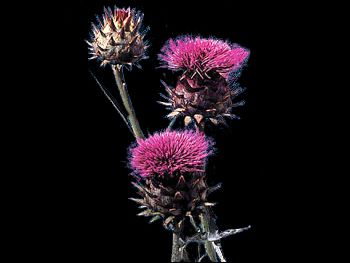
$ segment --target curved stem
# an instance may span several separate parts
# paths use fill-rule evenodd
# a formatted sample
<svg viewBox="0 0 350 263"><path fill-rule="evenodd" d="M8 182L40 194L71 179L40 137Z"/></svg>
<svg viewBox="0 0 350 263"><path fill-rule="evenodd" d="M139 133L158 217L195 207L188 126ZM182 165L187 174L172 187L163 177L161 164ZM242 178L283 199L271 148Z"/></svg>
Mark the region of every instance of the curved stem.
<svg viewBox="0 0 350 263"><path fill-rule="evenodd" d="M115 65L117 66L112 66L112 68L116 83L118 87L121 98L125 108L128 115L127 117L132 129L135 138L144 138L144 136L136 116L130 97L128 93L126 84L123 80L122 66L121 66Z"/></svg>

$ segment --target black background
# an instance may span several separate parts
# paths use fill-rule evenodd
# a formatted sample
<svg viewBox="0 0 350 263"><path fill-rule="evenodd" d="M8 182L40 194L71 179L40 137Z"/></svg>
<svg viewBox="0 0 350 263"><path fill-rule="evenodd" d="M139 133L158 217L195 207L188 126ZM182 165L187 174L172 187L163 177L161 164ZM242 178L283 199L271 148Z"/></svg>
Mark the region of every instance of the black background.
<svg viewBox="0 0 350 263"><path fill-rule="evenodd" d="M248 103L236 112L242 119L229 122L230 128L221 128L211 131L210 135L215 139L217 152L210 160L209 183L223 182L223 189L211 197L219 203L215 209L220 229L235 228L251 225L253 229L222 241L225 255L229 261L244 262L263 260L282 262L295 256L306 249L307 238L299 236L308 222L304 212L310 208L302 198L305 187L309 181L296 172L296 164L305 161L305 151L294 154L293 150L300 150L298 137L304 126L301 119L297 117L303 101L295 87L299 81L296 77L298 69L289 64L299 59L297 48L300 38L296 23L304 17L301 9L287 5L281 6L264 3L225 1L163 1L79 1L61 4L56 9L60 22L56 32L52 35L56 40L54 78L47 77L46 82L55 99L54 110L47 118L50 128L55 132L45 137L46 147L54 150L54 154L47 153L47 177L42 181L44 194L39 197L44 215L38 222L44 233L42 239L49 259L55 258L81 260L117 261L122 256L132 260L163 262L169 261L171 250L171 233L164 230L160 223L148 224L146 219L137 217L137 206L127 199L135 194L126 164L127 150L133 139L116 112L101 92L89 74L89 68L117 96L110 67L100 68L95 61L88 61L87 44L83 41L88 38L91 22L95 21L95 14L102 14L104 6L134 7L145 13L144 24L151 26L147 38L151 44L148 53L150 58L142 62L143 70L135 69L125 74L130 94L143 130L150 133L166 128L168 122L165 118L166 110L156 103L163 89L159 81L172 74L158 68L157 54L167 39L184 34L200 35L204 37L213 36L231 41L250 49L251 53L248 65L243 71L240 82L247 90L242 97ZM53 104L46 97L46 103ZM49 65L44 63L42 70Z"/></svg>

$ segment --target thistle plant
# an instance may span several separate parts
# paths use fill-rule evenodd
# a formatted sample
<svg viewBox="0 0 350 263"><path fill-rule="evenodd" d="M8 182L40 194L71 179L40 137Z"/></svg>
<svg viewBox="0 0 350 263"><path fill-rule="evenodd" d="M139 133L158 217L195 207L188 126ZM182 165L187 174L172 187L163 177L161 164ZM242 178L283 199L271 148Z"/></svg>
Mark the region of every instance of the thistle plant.
<svg viewBox="0 0 350 263"><path fill-rule="evenodd" d="M226 237L244 231L250 227L219 231L213 209L214 203L208 199L210 194L221 187L220 183L214 186L208 186L206 171L207 161L214 152L214 140L205 135L205 125L212 125L226 124L225 118L237 118L232 109L245 103L235 98L244 90L238 86L238 77L249 56L249 51L241 46L217 39L186 36L168 40L158 55L162 67L175 71L180 72L175 86L171 87L162 81L168 96L161 95L166 101L159 102L172 111L166 115L171 120L168 127L145 137L140 126L128 92L123 73L124 68L132 69L133 65L140 67L139 61L146 58L147 43L144 39L147 30L142 26L143 14L133 9L122 9L115 7L113 9L105 8L102 20L97 16L97 23L92 25L92 34L87 42L91 55L90 59L99 61L102 67L111 66L122 103L112 96L108 89L101 84L92 72L91 73L98 85L117 111L136 139L129 148L128 162L137 196L129 199L138 204L141 209L137 216L148 217L150 222L161 221L165 229L172 232L173 238L171 262L191 261L200 262L206 257L213 262L226 262L221 245L221 240ZM177 120L181 120L177 129L172 128Z"/></svg>
<svg viewBox="0 0 350 263"><path fill-rule="evenodd" d="M182 71L175 86L172 90L163 82L169 97L163 96L167 100L160 103L169 107L173 111L166 116L170 119L173 119L173 123L179 116L184 120L185 127L192 123L204 129L205 123L209 122L215 125L222 124L226 124L225 118L239 118L231 111L235 107L244 105L244 101L234 102L235 98L244 90L238 86L236 81L242 68L248 59L249 51L236 44L232 44L223 41L210 38L206 39L199 37L184 36L174 40L170 39L163 47L159 56L162 66L173 71Z"/></svg>

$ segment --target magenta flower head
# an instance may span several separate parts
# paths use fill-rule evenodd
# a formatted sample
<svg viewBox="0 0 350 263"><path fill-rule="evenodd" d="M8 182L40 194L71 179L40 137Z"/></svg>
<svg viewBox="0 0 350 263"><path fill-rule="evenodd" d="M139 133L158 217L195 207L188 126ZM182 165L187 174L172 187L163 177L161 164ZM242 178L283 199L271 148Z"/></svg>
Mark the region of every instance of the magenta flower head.
<svg viewBox="0 0 350 263"><path fill-rule="evenodd" d="M138 191L139 198L130 198L140 205L140 209L146 209L138 214L140 216L152 217L150 222L163 217L163 226L171 230L180 229L184 218L189 215L198 216L207 202L208 188L206 181L205 171L206 159L212 152L212 142L205 137L204 133L190 130L176 131L167 131L154 134L146 139L138 139L137 144L130 148L129 164L138 180L133 184Z"/></svg>
<svg viewBox="0 0 350 263"><path fill-rule="evenodd" d="M185 130L187 131L167 131L155 134L146 139L139 139L136 146L132 147L130 150L130 155L129 164L136 174L142 177L147 178L154 176L168 176L172 177L176 175L181 175L190 173L203 172L206 162L206 158L212 153L211 148L211 142L207 139L203 133Z"/></svg>
<svg viewBox="0 0 350 263"><path fill-rule="evenodd" d="M222 124L226 125L225 119L234 119L239 117L232 113L232 109L236 107L244 104L244 102L235 102L236 97L244 90L237 84L238 77L249 56L249 50L235 44L211 38L207 38L184 36L174 40L170 39L161 50L159 57L163 67L167 68L173 71L182 71L174 88L165 85L168 96L163 96L167 101L158 102L168 107L172 111L167 116L174 123L178 117L182 117L183 121L186 126L194 124L203 130L207 122L216 125Z"/></svg>
<svg viewBox="0 0 350 263"><path fill-rule="evenodd" d="M182 70L193 78L193 76L197 74L202 78L211 78L211 73L217 73L227 79L231 73L240 69L246 62L249 56L249 51L246 49L236 44L231 44L228 42L211 38L208 39L199 37L184 36L176 39L170 39L161 50L159 58L162 63L162 66L175 71Z"/></svg>

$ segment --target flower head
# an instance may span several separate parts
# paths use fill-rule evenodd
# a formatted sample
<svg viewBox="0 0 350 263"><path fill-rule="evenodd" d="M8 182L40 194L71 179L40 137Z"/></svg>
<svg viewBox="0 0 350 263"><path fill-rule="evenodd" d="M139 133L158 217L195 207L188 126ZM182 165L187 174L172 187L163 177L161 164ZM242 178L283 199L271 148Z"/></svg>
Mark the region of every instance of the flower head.
<svg viewBox="0 0 350 263"><path fill-rule="evenodd" d="M91 55L90 59L98 59L101 63L102 67L107 64L118 65L131 65L136 63L145 57L145 51L147 47L146 43L143 40L145 32L141 32L143 14L133 9L120 9L115 6L113 11L109 8L104 10L104 14L101 21L97 15L97 26L92 22L92 35L90 41L87 41Z"/></svg>
<svg viewBox="0 0 350 263"><path fill-rule="evenodd" d="M217 73L226 78L228 77L230 73L239 69L244 65L249 55L249 51L239 45L211 38L208 39L199 37L184 36L176 39L170 39L161 50L159 57L164 66L172 70L183 70L192 76L197 74L202 78L210 78L211 73Z"/></svg>
<svg viewBox="0 0 350 263"><path fill-rule="evenodd" d="M130 149L130 156L129 163L134 172L142 177L151 177L155 175L162 176L168 176L181 175L187 173L203 172L206 163L206 159L211 153L210 147L211 143L205 137L203 133L185 130L187 131L167 131L155 134L146 139L139 139L136 146Z"/></svg>

